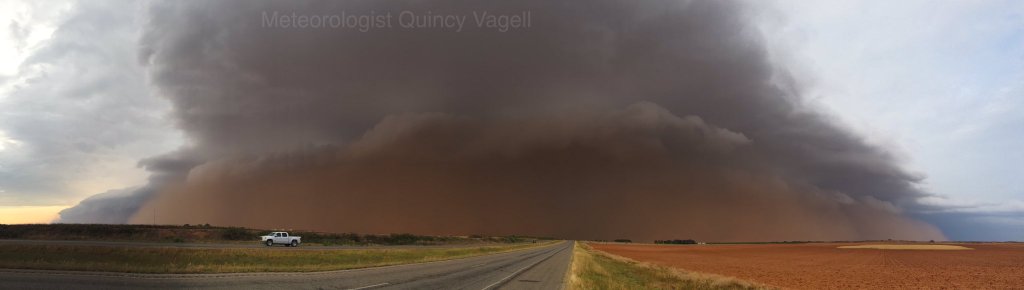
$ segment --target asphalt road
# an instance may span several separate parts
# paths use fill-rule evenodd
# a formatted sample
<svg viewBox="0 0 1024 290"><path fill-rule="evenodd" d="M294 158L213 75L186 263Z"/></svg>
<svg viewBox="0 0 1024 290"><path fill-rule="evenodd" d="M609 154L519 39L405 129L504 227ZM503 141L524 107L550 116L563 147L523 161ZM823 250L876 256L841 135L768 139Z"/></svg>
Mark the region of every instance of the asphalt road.
<svg viewBox="0 0 1024 290"><path fill-rule="evenodd" d="M0 270L0 288L7 289L192 289L563 289L571 260L573 242L567 241L547 246L497 254L445 261L351 270L307 273L257 273L184 275L176 274L136 274L27 270Z"/></svg>
<svg viewBox="0 0 1024 290"><path fill-rule="evenodd" d="M391 249L412 248L446 248L477 247L491 245L504 245L502 244L490 244L482 243L460 244L428 245L382 245L360 246L313 246L304 244L297 248L293 248L282 245L276 245L272 247L268 247L259 241L255 239L247 243L179 243L145 242L107 241L58 240L33 240L11 239L0 239L0 246L7 245L58 245L81 246L99 246L122 247L159 247L182 248L260 248L298 250L323 250L346 249L362 249L385 248Z"/></svg>

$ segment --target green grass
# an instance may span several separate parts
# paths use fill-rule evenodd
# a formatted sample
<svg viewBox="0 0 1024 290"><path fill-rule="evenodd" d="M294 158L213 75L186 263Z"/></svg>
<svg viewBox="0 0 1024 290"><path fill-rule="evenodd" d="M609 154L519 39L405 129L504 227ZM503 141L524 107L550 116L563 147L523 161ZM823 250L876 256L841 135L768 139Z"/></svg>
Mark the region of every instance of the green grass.
<svg viewBox="0 0 1024 290"><path fill-rule="evenodd" d="M220 249L145 247L70 246L64 245L6 245L0 248L0 268L67 270L143 273L225 273L248 272L303 272L337 270L444 260L496 253L550 244L546 243L538 243L456 248L402 249L316 250L302 250L282 248L268 249L263 248L247 249L232 248Z"/></svg>
<svg viewBox="0 0 1024 290"><path fill-rule="evenodd" d="M577 242L574 248L570 281L571 289L700 289L764 289L765 287L730 278L692 273L685 273L669 268L640 263L594 250L585 244Z"/></svg>

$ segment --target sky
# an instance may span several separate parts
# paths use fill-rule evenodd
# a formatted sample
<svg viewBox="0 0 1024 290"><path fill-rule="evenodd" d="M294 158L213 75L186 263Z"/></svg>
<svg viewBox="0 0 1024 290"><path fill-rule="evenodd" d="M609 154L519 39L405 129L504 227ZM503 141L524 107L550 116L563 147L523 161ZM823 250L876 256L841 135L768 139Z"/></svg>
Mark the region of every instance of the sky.
<svg viewBox="0 0 1024 290"><path fill-rule="evenodd" d="M781 19L771 25L779 48L799 59L793 67L813 83L809 96L873 142L899 153L906 161L907 167L925 176L921 187L936 196L921 199L921 203L954 208L943 210L977 214L957 216L958 221L978 220L981 227L993 228L993 239L1022 239L1021 214L1024 209L1024 184L1018 180L1024 155L1019 149L1024 143L1024 44L1024 5L1016 1L844 1L828 2L780 1L775 6Z"/></svg>
<svg viewBox="0 0 1024 290"><path fill-rule="evenodd" d="M913 185L926 194L898 204L896 212L933 224L952 240L1024 240L1024 184L1019 181L1024 129L1024 5L1018 1L780 1L742 2L749 11L740 18L755 27L773 65L791 74L807 106L834 119L837 127L862 137L864 142L891 155L898 165L920 179ZM164 7L146 2L48 2L3 0L0 12L0 57L0 223L48 222L56 220L59 212L92 197L94 201L161 184L163 176L178 176L168 155L205 156L227 147L202 120L189 119L188 105L157 61L162 57L153 46L188 38L173 31L154 31L151 22L167 21L184 32L195 27L152 17L153 11ZM281 129L298 135L281 139L306 139L322 144L342 144L334 139L303 135L320 133ZM281 148L270 145L266 148L245 148L248 153L261 154ZM643 105L617 109L659 112L656 108ZM666 106L677 117L688 120L679 109ZM374 124L377 120L351 119L347 121ZM189 10L172 7L168 10L185 14ZM241 166L228 159L226 169ZM458 110L443 107L445 113L457 114ZM355 137L366 129L351 129Z"/></svg>
<svg viewBox="0 0 1024 290"><path fill-rule="evenodd" d="M108 190L139 185L145 182L148 174L136 166L140 159L171 150L181 143L181 138L166 117L170 107L165 101L150 95L135 57L139 20L132 2L100 2L83 5L73 2L2 1L3 27L2 66L0 70L0 182L0 222L47 222L56 218L58 212L94 194Z"/></svg>
<svg viewBox="0 0 1024 290"><path fill-rule="evenodd" d="M1024 155L1015 151L1024 139L1014 136L1021 132L1021 69L1024 64L1024 9L1014 1L950 1L937 5L931 1L905 1L893 3L851 1L841 5L826 3L776 6L788 17L780 32L786 47L807 60L801 65L806 74L817 80L817 90L809 94L846 122L878 143L900 150L910 160L910 166L929 176L924 185L929 191L965 199L974 198L999 201L1019 199L1024 191L1024 184L1014 181L1015 167Z"/></svg>

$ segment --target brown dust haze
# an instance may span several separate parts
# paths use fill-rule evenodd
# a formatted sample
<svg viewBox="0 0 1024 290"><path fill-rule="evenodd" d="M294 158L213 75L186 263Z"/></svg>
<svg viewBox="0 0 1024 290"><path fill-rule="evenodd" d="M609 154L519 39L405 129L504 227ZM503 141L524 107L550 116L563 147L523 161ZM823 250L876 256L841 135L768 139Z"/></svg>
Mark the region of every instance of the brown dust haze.
<svg viewBox="0 0 1024 290"><path fill-rule="evenodd" d="M687 238L715 241L899 239L943 239L941 231L904 213L904 205L925 194L916 187L921 178L907 172L891 154L870 144L804 102L800 85L780 63L772 62L746 1L527 1L340 1L316 2L236 1L155 3L146 8L149 16L138 50L154 90L173 104L174 117L190 143L180 150L142 161L154 175L150 184L124 197L142 204L126 222L150 223L154 210L160 223L193 223L365 233L470 234L520 234L582 239L630 238L640 240ZM462 32L439 28L358 30L264 27L262 16L274 12L303 15L393 13L468 15ZM475 27L472 12L497 14L531 13L532 27L505 32ZM86 218L107 201L96 200L64 215L64 219Z"/></svg>

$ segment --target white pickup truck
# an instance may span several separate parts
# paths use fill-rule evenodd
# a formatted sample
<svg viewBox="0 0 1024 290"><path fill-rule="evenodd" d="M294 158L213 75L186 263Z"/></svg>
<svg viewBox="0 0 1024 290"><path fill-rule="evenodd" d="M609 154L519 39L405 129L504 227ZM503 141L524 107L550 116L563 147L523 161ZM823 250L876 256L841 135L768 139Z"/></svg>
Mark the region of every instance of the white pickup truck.
<svg viewBox="0 0 1024 290"><path fill-rule="evenodd" d="M301 237L297 236L291 236L286 232L273 232L268 235L261 236L260 238L263 243L267 246L272 246L275 244L283 244L287 246L296 247L301 243Z"/></svg>

